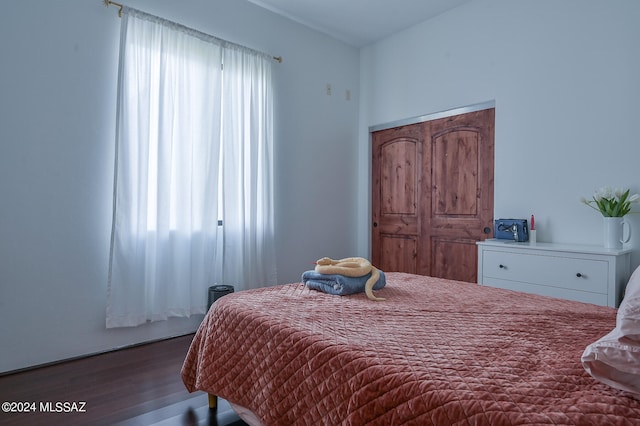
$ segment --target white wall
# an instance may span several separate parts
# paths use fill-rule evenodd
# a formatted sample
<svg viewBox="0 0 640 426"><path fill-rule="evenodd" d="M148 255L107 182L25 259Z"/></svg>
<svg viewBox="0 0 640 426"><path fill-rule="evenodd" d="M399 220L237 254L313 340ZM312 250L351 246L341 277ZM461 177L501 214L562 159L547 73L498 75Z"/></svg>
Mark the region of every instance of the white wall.
<svg viewBox="0 0 640 426"><path fill-rule="evenodd" d="M359 142L360 150L360 187L368 185L370 157L368 127L491 100L496 103L495 162L495 217L528 217L535 213L539 241L592 244L602 244L602 221L598 213L579 203L579 196L589 196L602 185L630 186L634 192L640 192L640 142L637 129L640 92L640 2L633 0L616 0L605 2L598 0L532 0L515 2L511 0L474 0L469 3L363 49L361 53L361 100ZM369 247L369 224L362 220L359 229L359 249L365 253ZM364 192L359 195L359 215L366 218L370 213L370 196ZM631 215L635 236L629 246L640 247L640 215ZM631 262L636 266L640 261L636 252Z"/></svg>
<svg viewBox="0 0 640 426"><path fill-rule="evenodd" d="M37 0L4 0L0 17L0 260L0 373L140 342L194 331L202 318L175 319L134 328L106 330L104 324L112 198L116 85L120 20L115 7L105 8L101 1L71 0L48 2ZM276 195L278 272L280 282L298 281L301 273L319 256L347 256L354 250L356 159L359 64L359 51L241 0L129 0L126 4L240 44L285 57L282 64L273 64L276 83ZM333 84L333 96L324 94L327 82ZM345 101L344 90L351 89L352 101Z"/></svg>

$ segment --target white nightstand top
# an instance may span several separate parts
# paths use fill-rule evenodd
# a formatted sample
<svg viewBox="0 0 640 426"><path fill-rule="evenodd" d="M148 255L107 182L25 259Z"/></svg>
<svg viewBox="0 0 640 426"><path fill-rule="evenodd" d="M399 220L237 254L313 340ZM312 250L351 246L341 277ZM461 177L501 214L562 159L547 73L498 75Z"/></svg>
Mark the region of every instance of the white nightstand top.
<svg viewBox="0 0 640 426"><path fill-rule="evenodd" d="M488 239L486 240L477 242L478 245L482 245L500 247L506 248L510 246L517 246L520 248L524 248L533 250L550 251L559 251L594 254L619 255L629 253L633 251L632 249L610 249L595 245L585 245L558 243L536 242L537 243L523 242L517 242L505 239Z"/></svg>

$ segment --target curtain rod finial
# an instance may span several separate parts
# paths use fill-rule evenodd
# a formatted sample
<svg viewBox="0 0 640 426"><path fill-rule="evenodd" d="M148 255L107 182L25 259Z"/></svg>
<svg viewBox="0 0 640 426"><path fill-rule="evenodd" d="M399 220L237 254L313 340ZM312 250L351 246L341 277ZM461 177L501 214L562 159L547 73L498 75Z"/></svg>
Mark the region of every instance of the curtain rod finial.
<svg viewBox="0 0 640 426"><path fill-rule="evenodd" d="M107 7L111 5L113 5L119 8L118 14L120 18L121 16L122 18L123 9L123 5L119 3L114 2L111 0L103 0L103 4Z"/></svg>

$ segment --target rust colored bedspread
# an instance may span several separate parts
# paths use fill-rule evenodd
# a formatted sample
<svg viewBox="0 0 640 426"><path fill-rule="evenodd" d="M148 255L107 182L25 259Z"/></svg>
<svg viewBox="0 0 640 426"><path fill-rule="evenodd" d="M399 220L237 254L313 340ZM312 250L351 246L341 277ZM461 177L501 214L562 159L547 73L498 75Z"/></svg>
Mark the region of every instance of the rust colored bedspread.
<svg viewBox="0 0 640 426"><path fill-rule="evenodd" d="M188 391L203 390L252 410L267 425L312 424L344 424L489 425L560 424L579 425L640 424L640 401L592 379L581 366L580 357L585 347L610 331L615 326L615 309L428 277L399 273L387 273L387 286L376 294L388 300L374 303L363 294L339 297L311 290L299 283L234 293L219 299L204 320L193 341L181 371Z"/></svg>

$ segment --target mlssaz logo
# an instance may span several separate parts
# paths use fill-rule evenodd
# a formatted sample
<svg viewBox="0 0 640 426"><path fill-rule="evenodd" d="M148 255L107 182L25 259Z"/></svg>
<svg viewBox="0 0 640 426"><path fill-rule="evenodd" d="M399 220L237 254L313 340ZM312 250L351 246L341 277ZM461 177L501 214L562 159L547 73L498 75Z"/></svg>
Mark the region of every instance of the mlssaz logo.
<svg viewBox="0 0 640 426"><path fill-rule="evenodd" d="M81 412L86 412L86 402L82 401L76 402L71 402L67 401L63 402L57 401L59 402L46 401L48 402L40 402L40 412L64 413Z"/></svg>

